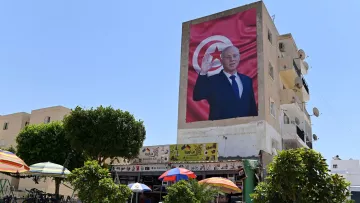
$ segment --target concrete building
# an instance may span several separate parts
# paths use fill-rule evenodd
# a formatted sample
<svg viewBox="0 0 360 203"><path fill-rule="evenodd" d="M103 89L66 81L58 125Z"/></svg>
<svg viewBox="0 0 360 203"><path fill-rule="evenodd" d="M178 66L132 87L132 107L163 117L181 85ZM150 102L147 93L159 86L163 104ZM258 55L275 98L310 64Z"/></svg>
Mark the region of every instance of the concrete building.
<svg viewBox="0 0 360 203"><path fill-rule="evenodd" d="M31 124L35 124L48 123L52 121L58 121L63 119L65 115L66 115L72 111L68 108L61 106L56 106L52 107L34 110L32 110L30 114L23 112L0 116L0 147L5 148L12 146L15 147L16 145L16 137L23 128L27 125Z"/></svg>
<svg viewBox="0 0 360 203"><path fill-rule="evenodd" d="M261 150L271 155L276 154L277 150L302 147L312 148L312 140L311 120L305 106L306 102L310 100L310 92L304 76L308 73L308 65L305 61L306 57L305 52L297 46L292 34L280 34L275 25L263 2L259 1L254 3L193 20L183 23L182 30L181 66L179 96L177 144L198 143L219 143L219 159L257 158ZM192 27L198 24L222 18L227 19L232 15L250 10L256 9L256 42L257 62L257 76L258 116L241 117L219 120L213 120L193 122L187 122L187 106L192 96L187 95L189 91L189 64L192 60L189 53L191 44L190 40L195 37L190 37Z"/></svg>
<svg viewBox="0 0 360 203"><path fill-rule="evenodd" d="M186 22L182 26L182 37L178 116L177 145L185 149L188 145L192 146L213 143L217 145L217 156L216 162L195 160L199 163L181 159L181 163L173 162L171 157L179 157L177 150L171 150L172 146L145 146L140 152L139 158L142 162L136 161L129 164L114 165L112 171L116 181L125 184L138 181L142 181L156 188L162 188L156 177L170 168L180 166L196 172L199 179L215 176L222 176L231 179L238 185L242 185L243 189L242 194L233 195L245 202L251 202L250 193L252 193L257 181L261 181L266 173L265 168L278 150L302 147L312 148L312 141L311 120L305 105L310 98L309 88L304 77L308 71L305 52L297 47L291 34L279 34L276 27L263 2L259 1L254 3ZM241 61L235 66L238 74L226 72L226 58ZM241 164L234 171L224 166L225 171L211 165L230 165L235 160ZM235 75L239 75L241 85L234 89L231 77ZM246 103L246 99L251 100L253 92L257 113L246 111L253 107L250 102ZM204 74L202 66L207 53L211 60ZM228 56L224 55L228 47L237 48L239 52L233 52ZM238 169L244 169L248 175L246 179L242 180ZM255 164L247 169L246 163L250 162ZM246 77L250 78L252 83L246 83ZM170 151L170 155L159 153ZM240 104L244 110L239 110ZM256 173L256 180L252 179ZM199 90L202 86L206 89ZM196 155L207 153L200 152Z"/></svg>
<svg viewBox="0 0 360 203"><path fill-rule="evenodd" d="M17 113L6 115L0 116L0 143L0 147L5 148L16 145L16 137L19 133L25 126L29 124L30 120L30 114L23 112L19 112L21 113Z"/></svg>
<svg viewBox="0 0 360 203"><path fill-rule="evenodd" d="M33 124L50 123L48 122L63 120L64 116L70 113L71 109L61 106L53 106L55 107L41 108L43 109L32 110L31 113L27 113L23 112L0 116L0 148L7 148L11 146L16 147L16 138L19 133L26 125ZM14 187L23 192L25 188L27 189L36 188L50 193L54 193L55 189L55 183L49 178L46 180L40 181L39 184L34 184L34 181L31 179L18 179L9 177L4 175L0 175L0 178L10 179L9 180ZM60 189L61 194L72 195L72 190L61 184ZM62 162L57 164L63 164Z"/></svg>
<svg viewBox="0 0 360 203"><path fill-rule="evenodd" d="M331 172L332 173L342 175L346 180L350 182L350 185L351 199L355 200L356 202L360 202L360 160L351 160L353 159L345 160L341 160L338 155L331 160L330 168Z"/></svg>

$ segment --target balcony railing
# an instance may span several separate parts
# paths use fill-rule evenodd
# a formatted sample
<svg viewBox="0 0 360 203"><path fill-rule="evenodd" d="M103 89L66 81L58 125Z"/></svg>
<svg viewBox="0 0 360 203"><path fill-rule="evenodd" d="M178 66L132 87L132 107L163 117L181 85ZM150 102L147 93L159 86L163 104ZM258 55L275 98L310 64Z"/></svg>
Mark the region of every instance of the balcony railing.
<svg viewBox="0 0 360 203"><path fill-rule="evenodd" d="M293 60L293 64L295 71L296 71L298 76L301 77L301 71L297 65L296 64L295 59Z"/></svg>
<svg viewBox="0 0 360 203"><path fill-rule="evenodd" d="M309 148L312 149L313 148L312 143L313 142L308 142L306 143Z"/></svg>
<svg viewBox="0 0 360 203"><path fill-rule="evenodd" d="M309 94L309 88L304 78L305 77L302 77L301 69L296 65L295 59L293 60L293 64L295 71L296 71L298 76L302 78L303 85L308 94Z"/></svg>
<svg viewBox="0 0 360 203"><path fill-rule="evenodd" d="M305 138L304 131L303 131L297 126L296 125L297 134L301 139L301 140L305 142Z"/></svg>
<svg viewBox="0 0 360 203"><path fill-rule="evenodd" d="M308 94L309 94L309 89L307 84L304 78L302 76L302 79L303 85Z"/></svg>

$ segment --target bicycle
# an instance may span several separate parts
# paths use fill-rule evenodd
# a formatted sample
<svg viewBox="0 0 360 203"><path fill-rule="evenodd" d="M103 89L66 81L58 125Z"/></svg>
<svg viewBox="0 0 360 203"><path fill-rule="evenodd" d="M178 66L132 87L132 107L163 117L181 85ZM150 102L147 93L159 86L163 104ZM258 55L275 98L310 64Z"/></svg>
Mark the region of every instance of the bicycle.
<svg viewBox="0 0 360 203"><path fill-rule="evenodd" d="M34 188L30 190L25 189L26 191L27 193L28 191L28 197L21 203L47 203L46 199L43 194L45 193L35 188Z"/></svg>
<svg viewBox="0 0 360 203"><path fill-rule="evenodd" d="M11 195L8 195L3 197L3 202L6 203L17 203L17 198L16 197Z"/></svg>

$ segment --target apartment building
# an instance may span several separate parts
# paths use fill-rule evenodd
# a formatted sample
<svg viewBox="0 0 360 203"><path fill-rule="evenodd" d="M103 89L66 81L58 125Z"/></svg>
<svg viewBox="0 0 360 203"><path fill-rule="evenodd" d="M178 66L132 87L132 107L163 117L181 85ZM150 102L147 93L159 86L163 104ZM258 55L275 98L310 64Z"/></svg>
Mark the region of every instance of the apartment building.
<svg viewBox="0 0 360 203"><path fill-rule="evenodd" d="M219 143L219 158L226 159L236 159L243 157L247 158L252 157L257 158L261 150L273 156L278 150L303 147L312 148L313 138L311 126L311 118L306 108L306 104L310 98L310 88L305 78L308 73L308 65L306 61L306 52L298 46L292 34L279 34L273 19L265 7L263 0L243 6L185 22L182 29L182 39L179 96L177 144L204 143ZM252 79L254 93L257 106L257 114L225 117L219 109L232 114L231 110L225 105L232 105L232 99L222 99L231 93L231 85L223 86L223 91L212 91L210 96L201 101L194 100L195 94L205 97L210 90L206 89L200 90L200 62L205 53L209 54L213 64L207 73L208 77L223 74L224 68L218 53L224 50L231 45L239 50L240 60L237 71L242 74ZM210 115L215 113L221 115L222 119L212 119ZM243 108L249 108L246 103L242 103Z"/></svg>
<svg viewBox="0 0 360 203"><path fill-rule="evenodd" d="M335 156L331 161L330 168L331 173L338 174L342 176L348 181L350 182L350 185L351 199L355 200L356 202L360 202L360 160L352 160L354 159L344 160L340 159L339 156Z"/></svg>
<svg viewBox="0 0 360 203"><path fill-rule="evenodd" d="M30 113L21 112L20 113L16 113L7 115L0 116L0 143L0 147L5 148L16 145L16 137L19 133L25 126L29 124L30 120Z"/></svg>
<svg viewBox="0 0 360 203"><path fill-rule="evenodd" d="M224 167L217 167L207 166L209 161L205 161L195 156L191 159L177 159L182 161L181 166L197 172L198 177L205 178L210 177L213 173L222 174L226 177L237 179L239 174L231 171L230 162L236 160L246 162L251 160L263 167L260 172L256 172L261 181L266 174L266 167L278 150L303 147L312 148L311 118L306 109L306 103L310 98L310 92L305 76L308 72L308 67L305 51L297 47L292 34L280 34L275 25L263 2L259 1L254 3L185 22L182 25L182 34L177 139L177 146L186 153L190 155L203 155L208 153L203 151L191 152L190 148L202 149L194 147L211 143L217 146L217 166L224 164ZM129 165L119 165L113 167L114 176L124 183L146 180L155 187L157 179L152 175L158 175L167 170L172 163L168 161L169 157L179 157L176 146L171 151L171 145L164 146L145 146L139 155L143 161L139 163L134 162ZM255 185L253 179L248 178L243 181L233 181L245 190L240 198L246 202L252 202L249 194L253 192ZM201 162L202 166L197 167L193 166L190 160ZM250 174L255 172L251 170L247 170L248 177L254 177Z"/></svg>
<svg viewBox="0 0 360 203"><path fill-rule="evenodd" d="M55 106L51 107L33 110L29 113L23 112L0 116L0 148L7 148L11 146L16 147L16 138L20 131L26 126L30 124L35 124L48 123L54 121L59 121L63 119L65 115L69 114L71 111L71 109L61 106ZM27 189L36 188L50 193L54 193L55 189L55 185L54 181L49 178L46 180L41 181L36 185L32 179L20 179L12 178L8 176L1 174L0 178L8 179L13 186L24 194L25 187ZM72 190L61 184L60 189L60 194L70 195L72 194ZM62 162L57 164L63 164Z"/></svg>
<svg viewBox="0 0 360 203"><path fill-rule="evenodd" d="M302 49L298 49L291 34L286 34L278 36L278 49L281 53L278 53L278 61L280 80L283 87L280 91L280 110L282 118L282 132L284 143L284 147L286 148L307 147L312 148L313 134L312 136L311 121L310 116L306 108L305 104L309 101L310 97L309 87L304 77L308 71L308 65L306 61L306 54Z"/></svg>
<svg viewBox="0 0 360 203"><path fill-rule="evenodd" d="M61 106L55 106L51 107L33 110L29 113L23 112L0 116L0 147L5 148L12 146L16 147L16 137L19 133L26 125L33 124L48 123L52 121L58 121L63 119L65 115L66 115L72 111L68 108Z"/></svg>

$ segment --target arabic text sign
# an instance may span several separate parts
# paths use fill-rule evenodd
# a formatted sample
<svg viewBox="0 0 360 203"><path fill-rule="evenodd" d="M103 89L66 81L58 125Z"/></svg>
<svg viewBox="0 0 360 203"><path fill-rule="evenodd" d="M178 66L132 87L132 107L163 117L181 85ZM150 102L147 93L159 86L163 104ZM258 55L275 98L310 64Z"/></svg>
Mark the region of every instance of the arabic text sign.
<svg viewBox="0 0 360 203"><path fill-rule="evenodd" d="M170 162L183 161L217 161L218 159L218 147L217 143L207 143L205 144L184 144L170 145Z"/></svg>
<svg viewBox="0 0 360 203"><path fill-rule="evenodd" d="M170 164L157 164L135 165L129 165L117 166L113 166L112 170L118 172L147 172L145 171L154 172L164 172L172 168L176 167L185 168L192 171L196 172L197 171L215 171L234 170L238 170L243 167L243 166L242 162L238 161L236 162L228 162L206 163L187 163L181 164L183 163L174 164L168 165Z"/></svg>
<svg viewBox="0 0 360 203"><path fill-rule="evenodd" d="M136 162L141 163L166 163L169 161L169 157L170 149L169 145L165 145L161 146L154 146L142 147L140 150L140 152Z"/></svg>

